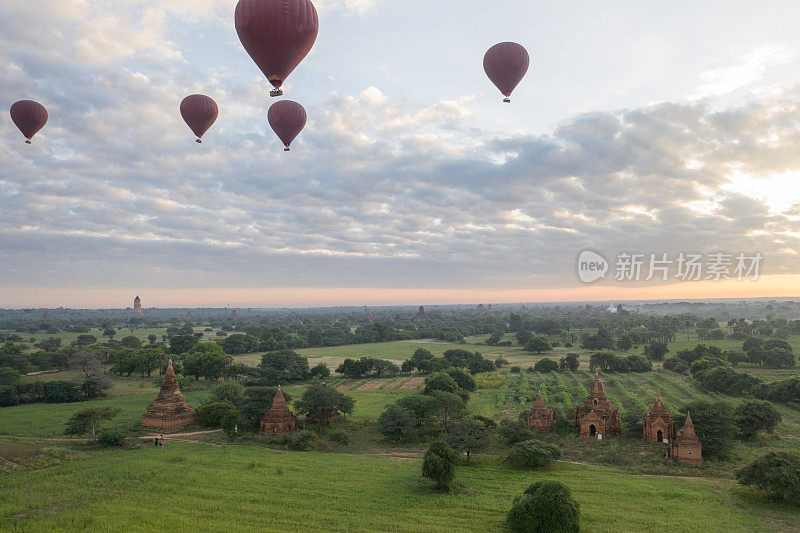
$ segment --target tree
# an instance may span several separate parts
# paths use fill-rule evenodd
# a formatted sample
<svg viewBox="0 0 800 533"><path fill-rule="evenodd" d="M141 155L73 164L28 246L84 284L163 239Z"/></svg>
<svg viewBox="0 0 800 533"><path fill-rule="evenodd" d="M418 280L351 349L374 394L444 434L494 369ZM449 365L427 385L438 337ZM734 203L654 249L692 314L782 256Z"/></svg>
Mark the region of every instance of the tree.
<svg viewBox="0 0 800 533"><path fill-rule="evenodd" d="M215 402L227 401L238 407L242 406L245 396L245 387L239 383L231 381L219 384L212 389L211 394L211 399Z"/></svg>
<svg viewBox="0 0 800 533"><path fill-rule="evenodd" d="M196 409L196 417L198 424L207 427L220 428L223 419L234 413L238 420L239 411L233 403L226 400L224 401L214 402L203 405Z"/></svg>
<svg viewBox="0 0 800 533"><path fill-rule="evenodd" d="M157 339L157 335L153 334L149 334L148 337L147 337L150 344L155 344Z"/></svg>
<svg viewBox="0 0 800 533"><path fill-rule="evenodd" d="M664 359L664 357L668 351L668 346L666 342L655 341L651 341L644 349L644 355L655 361L660 361Z"/></svg>
<svg viewBox="0 0 800 533"><path fill-rule="evenodd" d="M526 346L533 336L533 334L529 331L518 331L515 336L517 341L520 346Z"/></svg>
<svg viewBox="0 0 800 533"><path fill-rule="evenodd" d="M397 399L396 405L413 413L416 427L420 428L436 414L437 404L437 399L433 395L415 394L401 397L398 401ZM463 404L460 398L456 397L459 401Z"/></svg>
<svg viewBox="0 0 800 533"><path fill-rule="evenodd" d="M569 353L565 356L559 360L559 369L563 371L569 371L574 372L578 370L579 366L579 359L577 354L573 353Z"/></svg>
<svg viewBox="0 0 800 533"><path fill-rule="evenodd" d="M768 401L751 400L738 405L734 413L734 422L739 429L743 437L748 438L754 437L758 431L765 431L772 433L776 425L782 418L779 412Z"/></svg>
<svg viewBox="0 0 800 533"><path fill-rule="evenodd" d="M741 485L754 486L775 496L793 505L800 506L800 455L783 452L770 452L736 472L736 479Z"/></svg>
<svg viewBox="0 0 800 533"><path fill-rule="evenodd" d="M434 413L445 426L449 426L452 421L457 419L465 413L466 409L466 405L464 399L460 396L456 394L442 390L435 390L430 393L434 401Z"/></svg>
<svg viewBox="0 0 800 533"><path fill-rule="evenodd" d="M458 453L440 439L433 442L424 455L422 467L422 475L435 483L435 487L440 490L448 490L455 474L455 465L458 458Z"/></svg>
<svg viewBox="0 0 800 533"><path fill-rule="evenodd" d="M557 372L559 369L559 364L555 361L548 358L544 358L534 364L534 371L544 373L553 372Z"/></svg>
<svg viewBox="0 0 800 533"><path fill-rule="evenodd" d="M508 444L515 444L524 441L533 439L534 435L533 431L528 426L526 422L520 419L514 420L506 418L500 421L499 428L500 435L506 440Z"/></svg>
<svg viewBox="0 0 800 533"><path fill-rule="evenodd" d="M525 346L525 350L527 351L539 353L552 350L552 346L548 340L542 337L538 336L533 336L530 340Z"/></svg>
<svg viewBox="0 0 800 533"><path fill-rule="evenodd" d="M77 346L82 347L88 346L96 343L97 339L94 335L88 334L82 334L77 336L76 342Z"/></svg>
<svg viewBox="0 0 800 533"><path fill-rule="evenodd" d="M81 372L86 380L94 378L102 373L102 364L97 354L86 350L81 350L72 355L69 361L69 367L73 370Z"/></svg>
<svg viewBox="0 0 800 533"><path fill-rule="evenodd" d="M729 452L733 444L737 429L733 421L733 409L727 402L715 402L704 400L696 400L683 406L681 411L690 413L697 436L701 442L703 450L703 456L710 458L725 458ZM677 427L682 427L686 416L679 415L675 417Z"/></svg>
<svg viewBox="0 0 800 533"><path fill-rule="evenodd" d="M471 454L480 451L485 447L488 434L488 428L484 421L472 416L464 416L458 420L448 428L446 439L447 443L454 449L466 454L468 464L471 458Z"/></svg>
<svg viewBox="0 0 800 533"><path fill-rule="evenodd" d="M456 383L460 388L466 391L474 391L476 388L476 384L474 379L471 375L464 371L460 369L456 368L451 368L445 371Z"/></svg>
<svg viewBox="0 0 800 533"><path fill-rule="evenodd" d="M306 414L306 419L316 421L325 426L340 413L345 414L351 413L354 405L354 402L352 398L332 388L325 386L309 387L295 405L298 410Z"/></svg>
<svg viewBox="0 0 800 533"><path fill-rule="evenodd" d="M529 440L517 443L506 458L506 462L517 468L526 469L531 469L545 467L561 457L561 449L557 445L537 440Z"/></svg>
<svg viewBox="0 0 800 533"><path fill-rule="evenodd" d="M285 349L267 353L262 356L259 368L263 381L267 384L272 385L276 385L289 382L307 380L310 374L308 359L289 349Z"/></svg>
<svg viewBox="0 0 800 533"><path fill-rule="evenodd" d="M443 372L439 372L431 375L425 378L425 383L424 394L430 394L434 391L443 391L451 393L456 393L459 391L459 387L455 380L449 375Z"/></svg>
<svg viewBox="0 0 800 533"><path fill-rule="evenodd" d="M124 336L120 341L121 345L126 348L131 348L133 349L141 347L141 341L138 337L134 336Z"/></svg>
<svg viewBox="0 0 800 533"><path fill-rule="evenodd" d="M765 351L763 355L763 366L767 368L793 368L795 365L795 359L791 350L776 346Z"/></svg>
<svg viewBox="0 0 800 533"><path fill-rule="evenodd" d="M594 370L598 369L605 372L610 370L616 357L614 353L610 351L599 351L590 355L590 369Z"/></svg>
<svg viewBox="0 0 800 533"><path fill-rule="evenodd" d="M310 374L312 377L316 377L324 380L329 378L331 373L327 365L323 363L319 363L312 368L311 367Z"/></svg>
<svg viewBox="0 0 800 533"><path fill-rule="evenodd" d="M177 335L169 339L170 353L178 355L191 352L194 347L198 342L198 339L192 335Z"/></svg>
<svg viewBox="0 0 800 533"><path fill-rule="evenodd" d="M188 375L191 375L198 379L202 377L212 381L220 378L223 374L228 366L233 362L233 358L229 355L217 353L207 353L198 352L190 354L183 359L183 372Z"/></svg>
<svg viewBox="0 0 800 533"><path fill-rule="evenodd" d="M529 486L525 491L522 496L515 499L512 509L508 513L506 522L509 530L514 532L555 533L571 533L580 531L580 505L572 496L570 490L560 482L554 481L538 481Z"/></svg>
<svg viewBox="0 0 800 533"><path fill-rule="evenodd" d="M87 433L91 433L91 440L94 440L97 428L101 421L112 419L120 413L120 409L108 407L93 407L79 410L70 417L66 426L65 434L82 435Z"/></svg>
<svg viewBox="0 0 800 533"><path fill-rule="evenodd" d="M379 417L378 422L381 433L387 438L399 441L407 439L412 433L416 427L416 417L414 413L395 404L391 404Z"/></svg>
<svg viewBox="0 0 800 533"><path fill-rule="evenodd" d="M236 355L256 352L259 347L259 342L254 336L239 333L235 333L226 337L220 343L225 353L232 355Z"/></svg>

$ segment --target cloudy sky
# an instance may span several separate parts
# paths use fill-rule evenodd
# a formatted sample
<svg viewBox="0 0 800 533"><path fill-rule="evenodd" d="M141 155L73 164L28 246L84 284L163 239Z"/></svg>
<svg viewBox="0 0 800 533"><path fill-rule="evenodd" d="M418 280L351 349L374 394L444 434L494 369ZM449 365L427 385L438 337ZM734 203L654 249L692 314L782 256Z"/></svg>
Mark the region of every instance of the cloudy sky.
<svg viewBox="0 0 800 533"><path fill-rule="evenodd" d="M138 291L146 306L217 305L255 306L712 297L800 296L800 66L800 2L600 2L359 0L317 0L321 32L313 50L285 84L286 96L304 104L310 120L290 153L284 153L266 121L267 82L240 45L233 24L234 0L4 0L0 5L0 103L33 98L48 107L50 122L28 147L8 117L0 123L0 307L59 306L123 307ZM615 258L619 253L677 254L762 254L758 281L614 281ZM506 39L524 44L531 55L532 68L507 106L482 71L482 55L490 45ZM200 146L177 113L182 97L199 91L216 99L221 116ZM586 248L601 253L611 264L607 277L587 286L578 280L576 258Z"/></svg>

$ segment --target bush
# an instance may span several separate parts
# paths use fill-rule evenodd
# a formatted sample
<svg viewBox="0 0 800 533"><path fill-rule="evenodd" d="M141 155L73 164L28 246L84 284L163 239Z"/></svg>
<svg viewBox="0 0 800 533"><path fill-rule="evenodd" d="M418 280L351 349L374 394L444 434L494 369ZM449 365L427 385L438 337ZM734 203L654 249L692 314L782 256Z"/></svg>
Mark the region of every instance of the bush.
<svg viewBox="0 0 800 533"><path fill-rule="evenodd" d="M244 400L245 389L241 384L234 382L227 382L214 387L211 392L211 397L214 402L219 402L226 401L236 406L241 406Z"/></svg>
<svg viewBox="0 0 800 533"><path fill-rule="evenodd" d="M548 358L544 358L534 364L534 369L536 372L547 373L552 372L556 372L559 370L559 366L557 362Z"/></svg>
<svg viewBox="0 0 800 533"><path fill-rule="evenodd" d="M350 443L350 435L346 431L342 430L333 430L328 435L328 439L332 442L345 446Z"/></svg>
<svg viewBox="0 0 800 533"><path fill-rule="evenodd" d="M761 384L753 388L752 393L755 397L780 403L786 403L791 402L800 403L800 376L767 384Z"/></svg>
<svg viewBox="0 0 800 533"><path fill-rule="evenodd" d="M525 421L519 420L504 419L500 421L499 429L500 435L506 440L508 444L514 444L520 442L529 440L534 437L534 432L530 429Z"/></svg>
<svg viewBox="0 0 800 533"><path fill-rule="evenodd" d="M449 368L446 372L456 383L461 389L468 391L474 391L476 388L476 384L475 380L471 375L464 371L460 369L456 368Z"/></svg>
<svg viewBox="0 0 800 533"><path fill-rule="evenodd" d="M329 368L324 363L320 363L311 368L310 373L311 377L317 377L324 380L329 378L331 373Z"/></svg>
<svg viewBox="0 0 800 533"><path fill-rule="evenodd" d="M699 381L704 388L710 391L719 392L735 396L743 396L749 394L753 388L760 384L760 380L749 375L749 374L732 369L734 368L720 366L706 370L702 370L696 373L694 377ZM705 359L701 359L696 362L700 362Z"/></svg>
<svg viewBox="0 0 800 533"><path fill-rule="evenodd" d="M777 423L781 421L781 415L769 402L756 400L750 400L739 405L734 412L734 421L743 437L750 438L754 436L759 431L766 431L772 433Z"/></svg>
<svg viewBox="0 0 800 533"><path fill-rule="evenodd" d="M317 434L310 430L299 431L288 436L287 442L287 446L290 450L299 451L306 451L310 449L313 444L318 438Z"/></svg>
<svg viewBox="0 0 800 533"><path fill-rule="evenodd" d="M97 435L97 442L100 446L105 448L122 446L126 440L126 436L121 430L114 428L104 428L99 431Z"/></svg>
<svg viewBox="0 0 800 533"><path fill-rule="evenodd" d="M230 401L222 401L209 403L201 406L196 410L196 417L198 424L207 427L217 428L222 427L222 420L227 416L234 414L238 417L239 413L238 409Z"/></svg>
<svg viewBox="0 0 800 533"><path fill-rule="evenodd" d="M540 481L533 484L526 489L522 496L515 499L513 507L508 513L506 522L509 530L516 532L555 533L567 533L578 532L580 528L580 506L566 486L556 481Z"/></svg>
<svg viewBox="0 0 800 533"><path fill-rule="evenodd" d="M0 385L0 407L6 407L16 405L18 404L18 399L16 391L16 387L12 385Z"/></svg>
<svg viewBox="0 0 800 533"><path fill-rule="evenodd" d="M557 445L537 440L530 440L517 443L506 458L506 462L517 468L526 469L540 468L548 465L561 457L561 450Z"/></svg>
<svg viewBox="0 0 800 533"><path fill-rule="evenodd" d="M621 418L622 425L627 435L633 438L641 438L643 434L643 417L642 413L636 412L626 411Z"/></svg>
<svg viewBox="0 0 800 533"><path fill-rule="evenodd" d="M44 401L47 403L67 403L80 401L84 398L78 385L67 381L53 381L44 383Z"/></svg>
<svg viewBox="0 0 800 533"><path fill-rule="evenodd" d="M458 453L441 440L438 440L433 442L425 454L423 459L422 470L422 475L435 483L436 488L443 490L448 490L455 474L455 465L458 458Z"/></svg>
<svg viewBox="0 0 800 533"><path fill-rule="evenodd" d="M783 452L770 452L752 463L736 472L737 481L741 484L754 486L794 505L800 506L800 455Z"/></svg>
<svg viewBox="0 0 800 533"><path fill-rule="evenodd" d="M459 389L458 385L454 379L448 374L443 372L439 372L431 375L425 378L425 385L424 394L430 394L434 391L439 390L452 393L457 393Z"/></svg>
<svg viewBox="0 0 800 533"><path fill-rule="evenodd" d="M414 412L396 405L391 405L378 417L378 422L381 433L387 438L395 440L403 440L408 438L412 433L417 425L417 418Z"/></svg>

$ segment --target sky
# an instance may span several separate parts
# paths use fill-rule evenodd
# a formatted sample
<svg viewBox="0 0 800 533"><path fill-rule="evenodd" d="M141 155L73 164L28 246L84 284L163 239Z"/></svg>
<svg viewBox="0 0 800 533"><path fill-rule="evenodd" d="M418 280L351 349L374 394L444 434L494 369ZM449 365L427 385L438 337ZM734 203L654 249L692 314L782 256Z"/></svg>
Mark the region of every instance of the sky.
<svg viewBox="0 0 800 533"><path fill-rule="evenodd" d="M233 23L234 0L4 0L0 5L0 103L33 98L47 107L50 121L28 147L8 117L0 122L0 307L126 307L137 292L146 307L358 305L758 296L800 296L800 66L799 3L790 2L613 2L317 0L321 28L314 48L285 83L285 96L305 105L310 120L287 154L267 124L268 84L239 43ZM668 279L615 280L615 264L620 254L676 258L681 254L762 256L758 279L685 281L670 273ZM482 71L483 52L498 41L517 41L530 51L531 68L507 105ZM177 111L184 95L200 92L217 100L221 117L198 145ZM579 280L577 258L583 250L593 250L610 262L607 276L589 285Z"/></svg>

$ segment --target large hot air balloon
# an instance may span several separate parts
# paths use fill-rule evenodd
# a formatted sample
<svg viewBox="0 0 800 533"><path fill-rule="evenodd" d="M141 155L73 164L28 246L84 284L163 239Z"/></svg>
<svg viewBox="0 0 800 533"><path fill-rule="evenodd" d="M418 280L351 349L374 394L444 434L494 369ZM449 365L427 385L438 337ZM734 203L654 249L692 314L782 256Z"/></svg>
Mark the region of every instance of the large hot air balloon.
<svg viewBox="0 0 800 533"><path fill-rule="evenodd" d="M488 77L497 87L505 97L503 101L509 104L511 93L526 74L529 66L529 55L523 46L512 42L503 42L492 46L486 53L483 60L483 67Z"/></svg>
<svg viewBox="0 0 800 533"><path fill-rule="evenodd" d="M310 51L317 37L319 26L316 9L310 0L239 0L235 12L235 26L239 37L245 49L270 82L275 88L270 92L270 96L279 96L283 94L280 87L289 75Z"/></svg>
<svg viewBox="0 0 800 533"><path fill-rule="evenodd" d="M285 147L284 151L290 151L289 147L291 143L302 130L306 122L307 117L305 109L299 103L289 100L283 100L273 104L268 111L268 120L270 125L283 143Z"/></svg>
<svg viewBox="0 0 800 533"><path fill-rule="evenodd" d="M196 142L201 144L204 133L211 127L218 117L218 107L215 101L207 96L199 94L195 94L185 97L180 105L180 112L184 120L197 137Z"/></svg>
<svg viewBox="0 0 800 533"><path fill-rule="evenodd" d="M14 103L10 109L10 113L12 120L25 137L27 144L31 144L31 139L37 132L43 128L48 119L48 113L44 106L32 100L22 100Z"/></svg>

